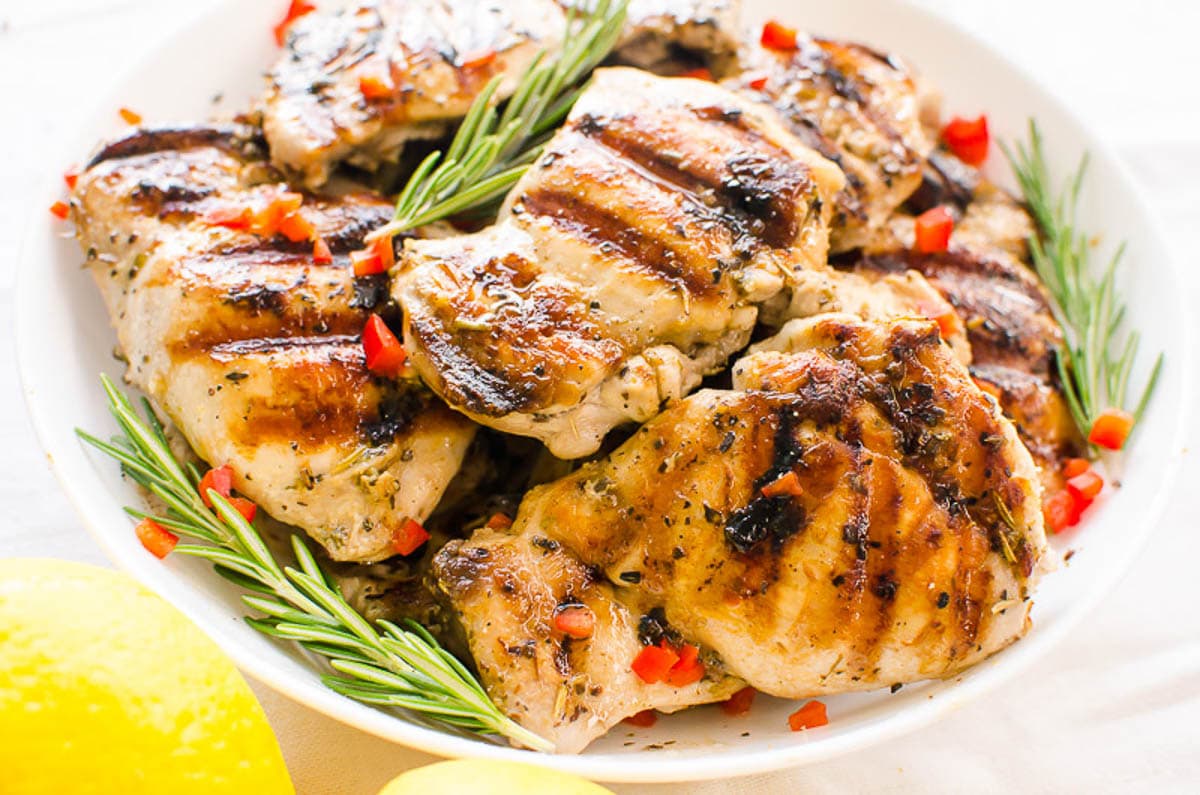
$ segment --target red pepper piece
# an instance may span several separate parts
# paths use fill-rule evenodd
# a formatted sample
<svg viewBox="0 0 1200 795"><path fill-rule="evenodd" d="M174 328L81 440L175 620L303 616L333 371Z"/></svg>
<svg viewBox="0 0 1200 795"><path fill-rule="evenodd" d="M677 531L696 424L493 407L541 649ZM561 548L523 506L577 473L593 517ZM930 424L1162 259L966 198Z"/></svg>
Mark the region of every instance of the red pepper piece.
<svg viewBox="0 0 1200 795"><path fill-rule="evenodd" d="M761 45L769 49L785 51L797 50L797 33L796 29L785 26L773 19L764 24L760 38Z"/></svg>
<svg viewBox="0 0 1200 795"><path fill-rule="evenodd" d="M393 534L392 545L397 553L404 556L410 555L426 542L430 537L429 533L418 523L409 517Z"/></svg>
<svg viewBox="0 0 1200 795"><path fill-rule="evenodd" d="M915 237L914 249L920 253L939 253L947 250L954 224L954 219L946 208L938 206L923 213L916 218L914 223Z"/></svg>
<svg viewBox="0 0 1200 795"><path fill-rule="evenodd" d="M367 367L374 374L387 377L395 377L400 373L407 358L407 352L379 315L372 314L365 325L362 337Z"/></svg>
<svg viewBox="0 0 1200 795"><path fill-rule="evenodd" d="M174 548L179 540L178 536L170 532L153 520L148 518L143 518L135 527L135 534L146 550L160 559L165 558Z"/></svg>
<svg viewBox="0 0 1200 795"><path fill-rule="evenodd" d="M208 493L210 489L215 491L227 499L231 496L233 484L233 470L228 464L208 470L202 478L198 487L199 494L206 507L211 509L213 505Z"/></svg>
<svg viewBox="0 0 1200 795"><path fill-rule="evenodd" d="M826 707L822 702L814 700L807 703L788 717L788 724L792 731L819 727L829 724Z"/></svg>
<svg viewBox="0 0 1200 795"><path fill-rule="evenodd" d="M556 609L553 619L553 625L555 630L567 636L577 639L586 639L592 635L595 625L595 615L589 607L579 604L573 605L561 605Z"/></svg>
<svg viewBox="0 0 1200 795"><path fill-rule="evenodd" d="M988 155L990 138L986 116L982 115L976 119L972 120L955 117L942 129L942 139L954 154L961 160L969 165L978 166L984 162Z"/></svg>

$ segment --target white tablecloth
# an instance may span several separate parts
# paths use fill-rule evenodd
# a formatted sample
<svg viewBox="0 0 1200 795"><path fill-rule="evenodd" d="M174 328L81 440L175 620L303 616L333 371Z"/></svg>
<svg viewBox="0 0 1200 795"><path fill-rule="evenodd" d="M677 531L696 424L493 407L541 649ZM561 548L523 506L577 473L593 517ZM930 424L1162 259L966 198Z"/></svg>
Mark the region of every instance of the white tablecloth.
<svg viewBox="0 0 1200 795"><path fill-rule="evenodd" d="M1200 522L1192 502L1200 468L1192 454L1162 525L1128 576L1077 631L1023 676L930 728L847 757L769 776L703 785L617 788L623 792L1053 792L1200 791L1200 614L1195 604L1200 556ZM1200 305L1200 263L1192 238L1200 221L1200 29L1200 4L1184 0L1124 2L1055 0L921 0L1001 46L1061 94L1114 143L1148 190L1148 196L1172 234L1175 253L1187 272L1191 305ZM96 96L163 33L205 6L206 0L0 0L0 316L12 314L14 265L29 214L47 211L31 198L46 175L60 167L46 158ZM49 556L106 563L55 486L25 417L10 345L0 348L0 556ZM271 719L300 793L367 795L398 772L432 758L364 735L256 687Z"/></svg>

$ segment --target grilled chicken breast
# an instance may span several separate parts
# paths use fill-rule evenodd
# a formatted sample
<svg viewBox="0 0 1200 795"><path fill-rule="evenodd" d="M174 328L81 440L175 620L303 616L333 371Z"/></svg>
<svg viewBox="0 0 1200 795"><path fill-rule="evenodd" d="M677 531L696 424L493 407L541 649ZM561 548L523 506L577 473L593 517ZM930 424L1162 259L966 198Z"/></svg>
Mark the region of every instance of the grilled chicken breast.
<svg viewBox="0 0 1200 795"><path fill-rule="evenodd" d="M953 674L1018 639L1028 624L1029 593L1047 557L1036 469L1012 427L940 341L935 324L925 321L866 322L844 314L796 321L734 366L734 391L705 390L675 404L645 425L612 455L527 494L510 530L487 529L443 548L434 561L439 583L467 630L468 642L489 692L512 717L572 752L622 719L647 707L670 710L719 697L744 682L773 695L794 698L858 690ZM700 647L705 677L684 689L646 683L628 670L640 647L663 638ZM553 629L556 608L584 603L596 615L596 632L581 641Z"/></svg>
<svg viewBox="0 0 1200 795"><path fill-rule="evenodd" d="M323 185L336 165L344 160L367 171L397 160L406 141L438 137L464 115L477 94L495 75L504 75L497 98L507 97L539 51L556 52L561 46L570 0L519 0L502 3L485 0L358 0L343 8L306 14L291 25L283 54L268 74L268 89L259 107L273 162L312 187ZM738 4L735 0L632 0L614 56L618 61L670 72L703 62L720 71L732 63L736 47Z"/></svg>
<svg viewBox="0 0 1200 795"><path fill-rule="evenodd" d="M323 185L335 164L346 160L371 171L382 162L396 160L406 140L441 136L447 124L462 117L480 90L496 75L505 75L498 96L505 97L540 50L559 48L566 18L559 4L551 0L364 0L336 10L311 12L291 24L284 53L268 74L268 90L261 103L262 123L274 163L301 178L310 188ZM370 86L364 96L363 80Z"/></svg>
<svg viewBox="0 0 1200 795"><path fill-rule="evenodd" d="M353 278L347 252L362 246L363 235L390 218L390 205L365 193L307 197L301 211L335 253L332 265L314 265L311 243L290 243L282 238L265 239L202 221L208 211L228 203L247 203L281 187L252 131L233 127L141 130L103 148L80 177L72 201L79 240L108 307L128 368L126 378L154 398L204 460L234 467L236 487L277 519L303 528L339 560L375 560L393 555L392 534L408 516L419 521L429 514L460 465L475 426L449 410L414 380L392 382L373 377L366 369L359 334L376 298Z"/></svg>
<svg viewBox="0 0 1200 795"><path fill-rule="evenodd" d="M474 235L406 244L394 293L405 314L405 344L420 375L452 407L494 428L541 439L560 458L590 454L612 426L651 418L666 401L684 395L747 343L757 318L757 304L779 294L797 270L825 267L827 220L842 174L780 127L770 113L707 81L659 78L628 68L599 70L542 157L510 194L495 226Z"/></svg>
<svg viewBox="0 0 1200 795"><path fill-rule="evenodd" d="M673 74L703 65L719 77L734 69L739 41L741 0L630 0L627 10L625 29L615 48L614 57L616 61L660 74Z"/></svg>
<svg viewBox="0 0 1200 795"><path fill-rule="evenodd" d="M927 195L961 209L947 252L923 255L912 250L913 218L900 213L850 266L852 273L881 279L919 271L952 305L964 324L973 359L971 371L976 380L996 398L1042 469L1043 483L1048 492L1062 488L1062 460L1083 455L1084 444L1073 421L1061 389L1055 358L1063 342L1062 330L1053 315L1045 291L1028 262L1027 241L1035 230L1027 212L1003 191L973 175L966 185L959 180L955 191L945 189ZM943 155L942 168L958 174L963 166L947 167ZM969 196L965 202L956 202L955 196Z"/></svg>
<svg viewBox="0 0 1200 795"><path fill-rule="evenodd" d="M921 184L924 163L934 144L920 122L927 98L911 71L898 59L858 44L801 36L794 52L748 46L740 53L743 71L724 83L753 99L773 105L799 139L839 165L846 175L846 188L838 195L830 246L835 253L860 247Z"/></svg>

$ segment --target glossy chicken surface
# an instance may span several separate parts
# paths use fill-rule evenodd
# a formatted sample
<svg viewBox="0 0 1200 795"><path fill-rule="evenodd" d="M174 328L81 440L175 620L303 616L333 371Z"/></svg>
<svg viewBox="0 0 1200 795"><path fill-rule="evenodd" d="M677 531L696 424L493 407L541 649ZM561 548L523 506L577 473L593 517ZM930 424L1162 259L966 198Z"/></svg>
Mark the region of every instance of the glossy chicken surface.
<svg viewBox="0 0 1200 795"><path fill-rule="evenodd" d="M335 164L346 160L371 171L382 162L396 160L406 141L439 136L446 131L446 124L462 117L479 91L496 75L505 75L498 96L507 96L539 50L559 48L566 17L555 0L516 0L501 3L488 0L363 0L340 8L306 14L291 25L283 55L268 74L268 90L261 103L263 127L274 163L299 176L310 188L324 184ZM371 81L370 98L364 95L363 80Z"/></svg>
<svg viewBox="0 0 1200 795"><path fill-rule="evenodd" d="M953 356L929 321L867 322L844 314L795 321L734 365L734 391L703 390L667 408L609 456L527 494L510 530L486 529L443 548L434 564L439 583L461 619L484 683L506 713L571 751L623 718L649 706L667 710L712 700L733 687L730 676L772 695L799 698L952 675L1018 639L1028 626L1029 592L1047 561L1036 468L1011 425ZM686 689L647 684L627 670L639 647L664 637L699 647L706 676ZM557 605L585 603L596 613L596 632L585 640L567 639L553 628Z"/></svg>
<svg viewBox="0 0 1200 795"><path fill-rule="evenodd" d="M307 14L291 24L284 52L268 74L268 89L261 102L262 122L274 163L313 187L323 185L339 162L372 171L397 159L408 141L441 137L465 113L477 94L497 75L504 76L496 98L506 98L539 52L556 53L561 46L571 1L521 0L500 3L489 0L356 0L347 6ZM709 64L719 71L732 63L737 45L739 3L734 0L632 0L613 58L644 68L672 72L697 64Z"/></svg>
<svg viewBox="0 0 1200 795"><path fill-rule="evenodd" d="M798 138L837 164L846 174L846 187L837 195L831 243L834 252L860 247L921 184L924 163L934 144L922 125L923 93L914 75L899 59L862 45L801 35L794 51L773 50L750 45L740 54L743 71L725 83L749 97L773 106Z"/></svg>
<svg viewBox="0 0 1200 795"><path fill-rule="evenodd" d="M608 430L623 422L648 420L669 400L684 395L749 341L760 303L779 294L799 270L825 268L827 220L842 179L839 171L783 130L768 112L707 81L653 77L636 69L600 69L545 153L510 194L496 225L474 235L406 244L394 293L405 314L405 344L420 375L450 406L495 429L540 438L560 458L592 453Z"/></svg>
<svg viewBox="0 0 1200 795"><path fill-rule="evenodd" d="M251 129L201 128L138 131L102 149L79 179L73 202L79 240L106 302L128 369L125 377L152 397L182 432L198 455L213 465L230 464L236 473L235 487L277 519L304 528L338 560L376 560L393 555L392 534L407 517L424 520L458 470L475 426L446 408L416 382L378 380L366 370L359 334L381 291L354 280L346 254L361 246L364 234L387 220L391 206L370 194L307 196L301 211L333 250L333 264L314 264L311 243L262 238L205 222L206 212L229 201L245 202L280 188Z"/></svg>

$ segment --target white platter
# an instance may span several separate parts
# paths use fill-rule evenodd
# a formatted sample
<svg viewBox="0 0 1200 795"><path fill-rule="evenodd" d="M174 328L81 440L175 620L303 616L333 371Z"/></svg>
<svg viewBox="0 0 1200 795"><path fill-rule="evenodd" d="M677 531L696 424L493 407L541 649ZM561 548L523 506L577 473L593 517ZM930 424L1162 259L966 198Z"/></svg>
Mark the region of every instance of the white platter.
<svg viewBox="0 0 1200 795"><path fill-rule="evenodd" d="M748 717L730 719L711 706L664 718L650 731L620 726L580 756L541 756L447 732L347 700L322 687L315 670L301 654L262 637L242 623L238 593L201 562L176 555L162 563L141 549L120 506L138 500L111 463L85 451L72 433L76 426L104 434L112 428L96 376L102 371L119 377L121 368L111 355L115 338L74 240L62 238L63 225L48 215L34 220L23 250L17 296L17 340L20 372L32 419L55 472L91 533L114 561L175 604L208 632L249 674L298 701L367 732L438 755L522 759L608 781L676 781L727 777L798 765L859 749L928 723L1023 670L1078 622L1124 571L1155 525L1181 459L1192 357L1179 276L1133 182L1108 150L1039 84L980 41L923 12L893 0L795 1L784 11L766 0L745 0L747 20L776 16L820 34L857 39L906 57L943 90L947 112L988 113L994 135L1011 140L1023 134L1026 118L1036 117L1046 135L1052 169L1062 177L1085 149L1092 153L1092 169L1082 213L1085 228L1104 233L1101 253L1122 238L1129 242L1123 285L1132 323L1142 331L1145 351L1166 350L1168 363L1155 400L1125 458L1121 489L1107 492L1069 543L1080 548L1067 567L1046 580L1036 598L1033 630L1021 642L955 680L906 686L898 692L828 698L831 725L795 735L785 725L793 703L760 698ZM151 123L204 119L214 112L213 96L222 95L217 111L242 108L259 88L260 74L276 53L269 31L287 3L227 0L161 43L88 118L80 117L75 148L43 166L48 178L40 202L48 205L61 195L60 174L68 163L82 160L99 139L121 131L115 108L134 107ZM1001 157L994 153L989 168L997 179L1007 181Z"/></svg>

